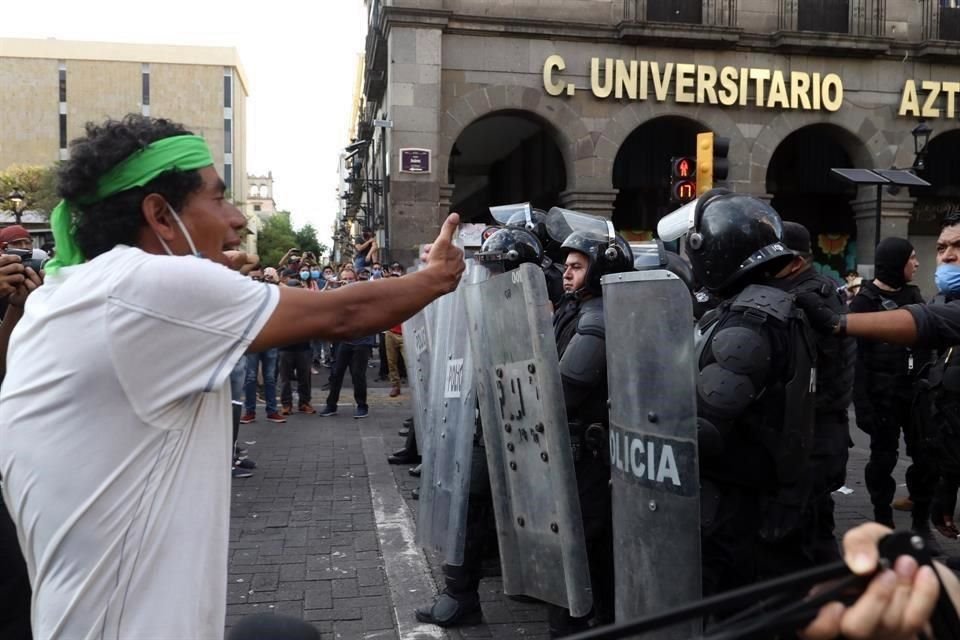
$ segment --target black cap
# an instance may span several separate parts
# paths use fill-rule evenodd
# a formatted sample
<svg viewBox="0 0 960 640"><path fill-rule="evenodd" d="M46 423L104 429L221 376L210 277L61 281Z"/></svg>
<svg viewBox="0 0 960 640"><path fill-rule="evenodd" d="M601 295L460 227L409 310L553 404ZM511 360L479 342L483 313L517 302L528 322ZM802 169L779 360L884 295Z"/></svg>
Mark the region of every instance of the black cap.
<svg viewBox="0 0 960 640"><path fill-rule="evenodd" d="M812 254L810 233L806 227L799 223L791 221L783 221L783 239L788 249L801 256L806 257Z"/></svg>

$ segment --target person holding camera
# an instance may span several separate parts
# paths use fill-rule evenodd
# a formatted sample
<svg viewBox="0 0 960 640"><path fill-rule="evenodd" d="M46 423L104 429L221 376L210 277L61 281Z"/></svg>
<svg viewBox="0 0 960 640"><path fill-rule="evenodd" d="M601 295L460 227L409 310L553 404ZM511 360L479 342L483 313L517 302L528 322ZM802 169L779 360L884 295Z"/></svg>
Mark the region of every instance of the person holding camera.
<svg viewBox="0 0 960 640"><path fill-rule="evenodd" d="M378 261L379 249L377 242L376 237L371 228L365 226L362 231L362 236L358 239L354 246L356 251L353 262L354 272L358 273Z"/></svg>
<svg viewBox="0 0 960 640"><path fill-rule="evenodd" d="M228 376L244 354L318 338L345 340L391 327L457 287L464 269L463 252L452 244L459 216L449 215L428 254L425 267L407 278L347 287L324 294L257 283L244 276L259 259L239 251L248 221L230 199L206 140L171 121L131 113L122 120L87 125L84 135L71 143L69 158L58 166L57 191L63 199L50 216L58 255L47 267L44 285L30 295L8 350L8 373L0 392L0 472L3 478L3 498L16 525L33 590L31 620L36 638L223 638L225 619L230 508L231 400ZM289 633L263 633L279 640Z"/></svg>

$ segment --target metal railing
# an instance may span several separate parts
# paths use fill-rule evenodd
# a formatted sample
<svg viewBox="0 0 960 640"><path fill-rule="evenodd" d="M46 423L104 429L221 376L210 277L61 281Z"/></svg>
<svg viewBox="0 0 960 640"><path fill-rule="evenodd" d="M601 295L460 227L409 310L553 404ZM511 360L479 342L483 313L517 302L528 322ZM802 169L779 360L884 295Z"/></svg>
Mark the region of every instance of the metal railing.
<svg viewBox="0 0 960 640"><path fill-rule="evenodd" d="M624 21L629 22L658 22L731 26L737 26L737 12L738 0L626 0L624 4Z"/></svg>
<svg viewBox="0 0 960 640"><path fill-rule="evenodd" d="M923 15L923 40L960 40L960 3L956 0L924 0Z"/></svg>

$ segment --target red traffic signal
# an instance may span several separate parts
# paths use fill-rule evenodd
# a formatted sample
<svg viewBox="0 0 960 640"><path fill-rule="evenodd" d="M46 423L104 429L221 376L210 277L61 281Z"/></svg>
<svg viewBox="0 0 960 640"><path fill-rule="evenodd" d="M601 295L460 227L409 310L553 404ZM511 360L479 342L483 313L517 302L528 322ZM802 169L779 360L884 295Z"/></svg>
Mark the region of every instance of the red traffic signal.
<svg viewBox="0 0 960 640"><path fill-rule="evenodd" d="M678 157L672 159L672 177L675 179L688 179L695 180L696 172L696 162L694 158L690 157Z"/></svg>
<svg viewBox="0 0 960 640"><path fill-rule="evenodd" d="M674 201L681 203L686 203L694 200L697 196L697 191L696 182L693 180L679 180L674 182L672 189L672 197Z"/></svg>

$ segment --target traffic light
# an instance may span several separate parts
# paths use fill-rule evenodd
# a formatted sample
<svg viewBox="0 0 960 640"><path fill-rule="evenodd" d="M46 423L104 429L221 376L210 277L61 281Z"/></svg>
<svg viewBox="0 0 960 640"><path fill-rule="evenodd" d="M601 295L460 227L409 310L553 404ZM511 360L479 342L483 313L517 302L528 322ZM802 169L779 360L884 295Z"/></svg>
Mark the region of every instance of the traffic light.
<svg viewBox="0 0 960 640"><path fill-rule="evenodd" d="M729 138L717 137L711 132L697 134L697 196L702 195L716 186L716 183L726 180L729 172L729 161L727 157L729 152L730 142Z"/></svg>
<svg viewBox="0 0 960 640"><path fill-rule="evenodd" d="M680 203L685 203L695 199L697 194L696 165L695 159L691 157L675 157L671 159L671 200Z"/></svg>

